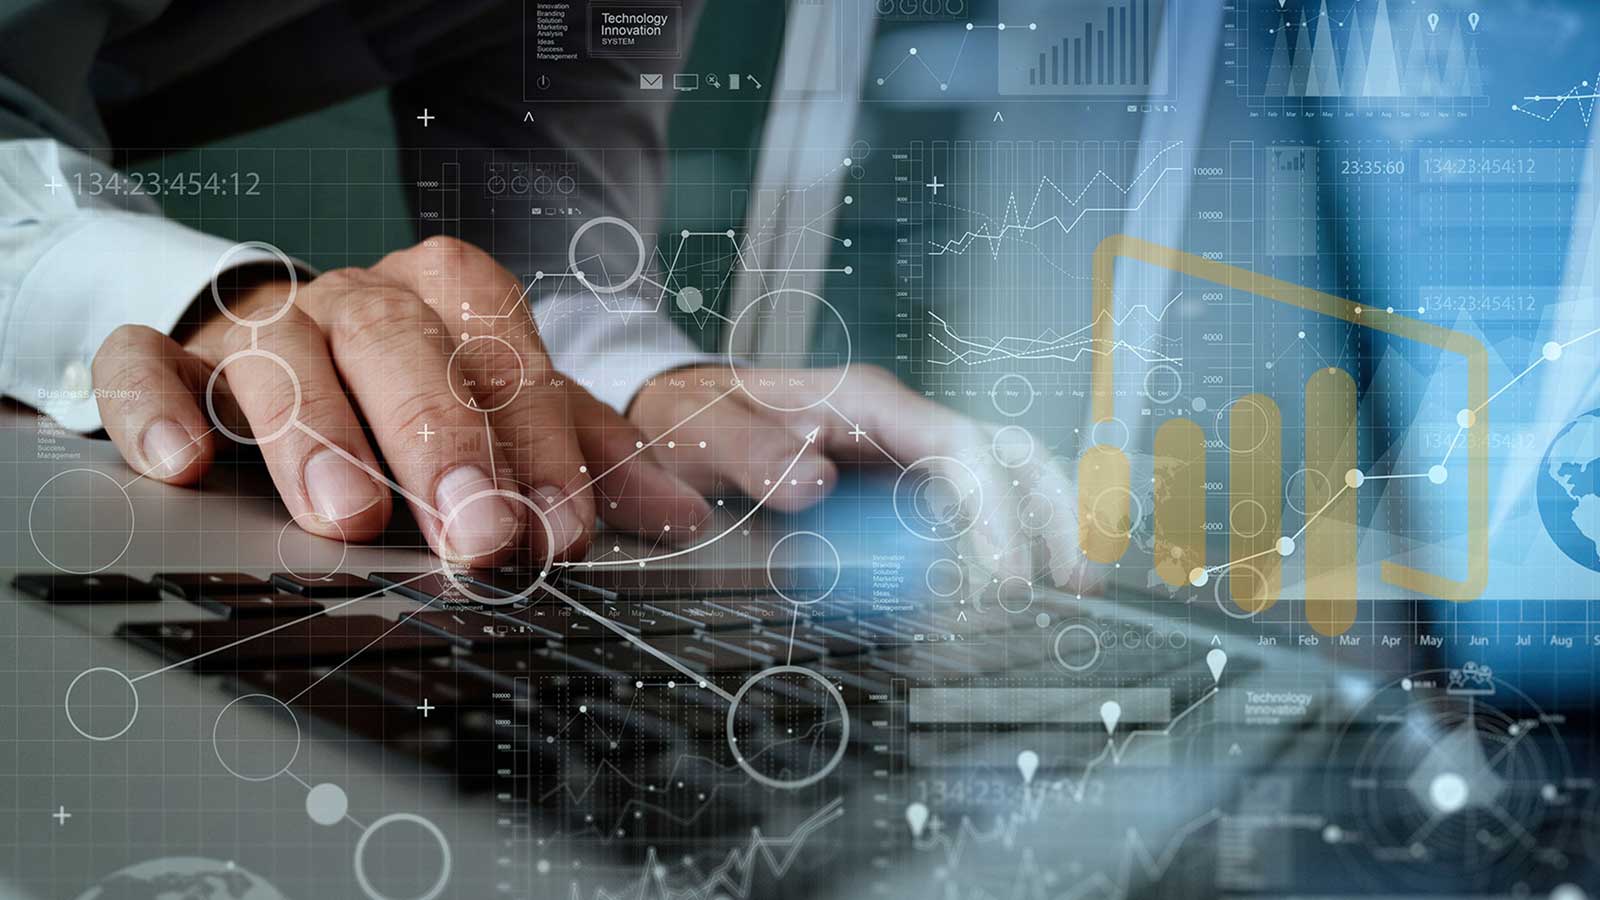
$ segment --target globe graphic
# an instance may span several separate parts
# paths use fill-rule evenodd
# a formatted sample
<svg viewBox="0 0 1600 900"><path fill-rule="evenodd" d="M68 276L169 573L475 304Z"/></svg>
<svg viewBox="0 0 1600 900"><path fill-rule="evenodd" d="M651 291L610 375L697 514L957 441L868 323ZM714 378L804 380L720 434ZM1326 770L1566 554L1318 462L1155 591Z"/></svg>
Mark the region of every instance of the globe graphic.
<svg viewBox="0 0 1600 900"><path fill-rule="evenodd" d="M127 867L110 875L81 895L78 900L285 900L279 891L256 875L234 864L198 857L169 857L150 860Z"/></svg>
<svg viewBox="0 0 1600 900"><path fill-rule="evenodd" d="M1542 522L1550 537L1567 557L1590 570L1600 572L1600 408L1586 413L1564 427L1552 442L1543 459L1537 479L1536 496Z"/></svg>

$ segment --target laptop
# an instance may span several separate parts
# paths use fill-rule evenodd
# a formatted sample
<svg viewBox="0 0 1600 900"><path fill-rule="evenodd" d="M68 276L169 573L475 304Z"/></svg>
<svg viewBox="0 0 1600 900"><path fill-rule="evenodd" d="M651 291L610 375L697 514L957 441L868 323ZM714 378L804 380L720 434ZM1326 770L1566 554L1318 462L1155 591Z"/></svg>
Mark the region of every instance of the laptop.
<svg viewBox="0 0 1600 900"><path fill-rule="evenodd" d="M1319 658L1241 631L1218 609L1149 594L1139 598L1049 591L956 604L915 563L853 542L836 569L766 565L759 533L730 535L715 562L607 569L578 566L559 574L446 572L429 553L400 546L344 546L299 532L250 466L219 467L210 491L182 491L133 477L108 444L65 436L20 416L3 429L11 520L1 630L10 677L5 893L20 897L121 896L153 886L203 885L223 896L902 896L941 884L1061 886L1068 871L1108 892L1130 895L1181 880L1188 839L1249 826L1273 762L1325 752L1340 716L1371 694ZM858 516L876 488L866 482L841 492ZM48 509L32 501L53 478Z"/></svg>

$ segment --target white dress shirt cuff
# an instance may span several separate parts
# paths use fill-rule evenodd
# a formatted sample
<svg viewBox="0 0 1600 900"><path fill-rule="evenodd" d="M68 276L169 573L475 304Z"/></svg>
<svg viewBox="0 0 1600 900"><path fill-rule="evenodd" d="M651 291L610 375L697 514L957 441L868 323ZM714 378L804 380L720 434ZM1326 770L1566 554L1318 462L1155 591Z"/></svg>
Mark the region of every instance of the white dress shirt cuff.
<svg viewBox="0 0 1600 900"><path fill-rule="evenodd" d="M46 246L18 284L7 310L0 296L4 341L0 379L6 394L51 416L68 429L87 433L102 427L95 391L116 387L92 385L90 366L102 342L121 324L142 324L168 334L197 297L209 302L209 285L219 263L226 262L227 268L277 259L269 252L248 247L229 254L235 244L154 215L101 210L33 224L56 233L37 236Z"/></svg>
<svg viewBox="0 0 1600 900"><path fill-rule="evenodd" d="M690 366L722 363L724 356L701 351L668 317L656 312L619 313L599 306L589 294L546 297L533 305L533 315L554 367L605 403L624 415L636 394L647 382L664 372Z"/></svg>

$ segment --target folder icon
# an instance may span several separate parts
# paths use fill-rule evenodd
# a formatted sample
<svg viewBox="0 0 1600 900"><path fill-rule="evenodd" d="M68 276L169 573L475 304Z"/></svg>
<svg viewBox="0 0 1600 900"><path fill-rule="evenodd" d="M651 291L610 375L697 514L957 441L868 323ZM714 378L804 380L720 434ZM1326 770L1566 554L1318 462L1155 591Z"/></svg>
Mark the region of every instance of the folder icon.
<svg viewBox="0 0 1600 900"><path fill-rule="evenodd" d="M1381 565L1381 581L1408 591L1461 603L1478 598L1486 587L1488 558L1487 353L1481 342L1471 336L1205 258L1124 235L1112 235L1097 245L1092 262L1093 341L1100 346L1114 346L1114 281L1117 260L1125 258L1461 356L1467 368L1462 434L1467 440L1467 573L1459 579L1387 561ZM1355 381L1343 369L1324 366L1304 385L1306 469L1321 476L1304 478L1305 528L1292 552L1304 558L1306 617L1316 632L1333 637L1349 629L1357 616L1357 493L1362 479L1355 477L1357 421ZM1252 521L1247 529L1230 526L1226 584L1235 605L1249 614L1268 609L1279 597L1285 553L1279 552L1283 498L1281 417L1277 401L1263 394L1249 394L1230 403L1227 424L1229 510L1246 510ZM1154 456L1182 464L1157 467L1154 568L1168 585L1200 584L1208 580L1205 519L1206 444L1200 424L1179 417L1159 424L1154 437ZM1122 448L1097 443L1086 450L1079 461L1079 540L1086 557L1105 565L1120 560L1129 546L1132 526L1130 461ZM1092 417L1096 423L1114 419L1113 358L1097 353L1092 367Z"/></svg>

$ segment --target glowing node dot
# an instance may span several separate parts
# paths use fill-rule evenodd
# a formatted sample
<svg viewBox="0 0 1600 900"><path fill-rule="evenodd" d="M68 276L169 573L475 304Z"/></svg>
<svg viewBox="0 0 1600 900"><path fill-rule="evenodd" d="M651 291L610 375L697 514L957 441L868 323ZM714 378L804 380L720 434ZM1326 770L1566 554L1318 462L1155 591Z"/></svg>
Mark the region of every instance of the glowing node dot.
<svg viewBox="0 0 1600 900"><path fill-rule="evenodd" d="M698 444L699 448L704 449L708 446L706 441L700 441Z"/></svg>
<svg viewBox="0 0 1600 900"><path fill-rule="evenodd" d="M669 441L667 445L668 449L675 449L676 445L675 441Z"/></svg>
<svg viewBox="0 0 1600 900"><path fill-rule="evenodd" d="M691 236L691 232L687 229L685 229L680 232L680 236L686 239Z"/></svg>
<svg viewBox="0 0 1600 900"><path fill-rule="evenodd" d="M1345 473L1345 483L1349 488L1354 489L1358 488L1365 482L1365 475L1360 469L1352 468Z"/></svg>
<svg viewBox="0 0 1600 900"><path fill-rule="evenodd" d="M972 31L974 28L974 24L969 22L965 26L967 31Z"/></svg>
<svg viewBox="0 0 1600 900"><path fill-rule="evenodd" d="M1563 348L1561 344L1555 341L1550 341L1543 345L1542 350L1543 358L1548 361L1554 361L1559 360L1562 354Z"/></svg>
<svg viewBox="0 0 1600 900"><path fill-rule="evenodd" d="M642 441L636 441L636 449L642 449L644 445Z"/></svg>
<svg viewBox="0 0 1600 900"><path fill-rule="evenodd" d="M1189 581L1192 586L1197 587L1202 587L1208 583L1209 579L1209 572L1203 567L1197 567L1189 572Z"/></svg>
<svg viewBox="0 0 1600 900"><path fill-rule="evenodd" d="M843 202L847 205L853 204L853 195L844 195Z"/></svg>
<svg viewBox="0 0 1600 900"><path fill-rule="evenodd" d="M850 157L845 157L842 161L842 165L847 167L853 165L853 159Z"/></svg>
<svg viewBox="0 0 1600 900"><path fill-rule="evenodd" d="M845 275L849 275L853 274L853 266L848 265L843 268L843 272Z"/></svg>
<svg viewBox="0 0 1600 900"><path fill-rule="evenodd" d="M879 77L881 78L876 79L876 83L880 86L884 85L885 82L883 78Z"/></svg>
<svg viewBox="0 0 1600 900"><path fill-rule="evenodd" d="M853 241L849 238L845 238L842 243L844 247L849 248L853 246Z"/></svg>
<svg viewBox="0 0 1600 900"><path fill-rule="evenodd" d="M908 54L914 56L918 54L918 51L916 47L911 47Z"/></svg>
<svg viewBox="0 0 1600 900"><path fill-rule="evenodd" d="M939 87L940 91L948 91L948 83L941 83Z"/></svg>
<svg viewBox="0 0 1600 900"><path fill-rule="evenodd" d="M1476 417L1474 412L1469 409L1461 409L1456 416L1456 420L1459 427L1464 429L1473 427Z"/></svg>
<svg viewBox="0 0 1600 900"><path fill-rule="evenodd" d="M1296 546L1295 540L1291 537L1287 536L1281 536L1276 543L1276 548L1280 556L1287 557L1294 553Z"/></svg>
<svg viewBox="0 0 1600 900"><path fill-rule="evenodd" d="M1433 465L1428 471L1428 478L1430 482L1436 485L1444 483L1448 477L1448 469L1442 465Z"/></svg>
<svg viewBox="0 0 1600 900"><path fill-rule="evenodd" d="M1305 331L1299 331L1297 337L1302 340L1305 339L1306 335Z"/></svg>
<svg viewBox="0 0 1600 900"><path fill-rule="evenodd" d="M582 465L578 468L580 473L587 473L588 469L587 465Z"/></svg>
<svg viewBox="0 0 1600 900"><path fill-rule="evenodd" d="M998 30L1002 31L1006 30L1006 23L998 23Z"/></svg>

